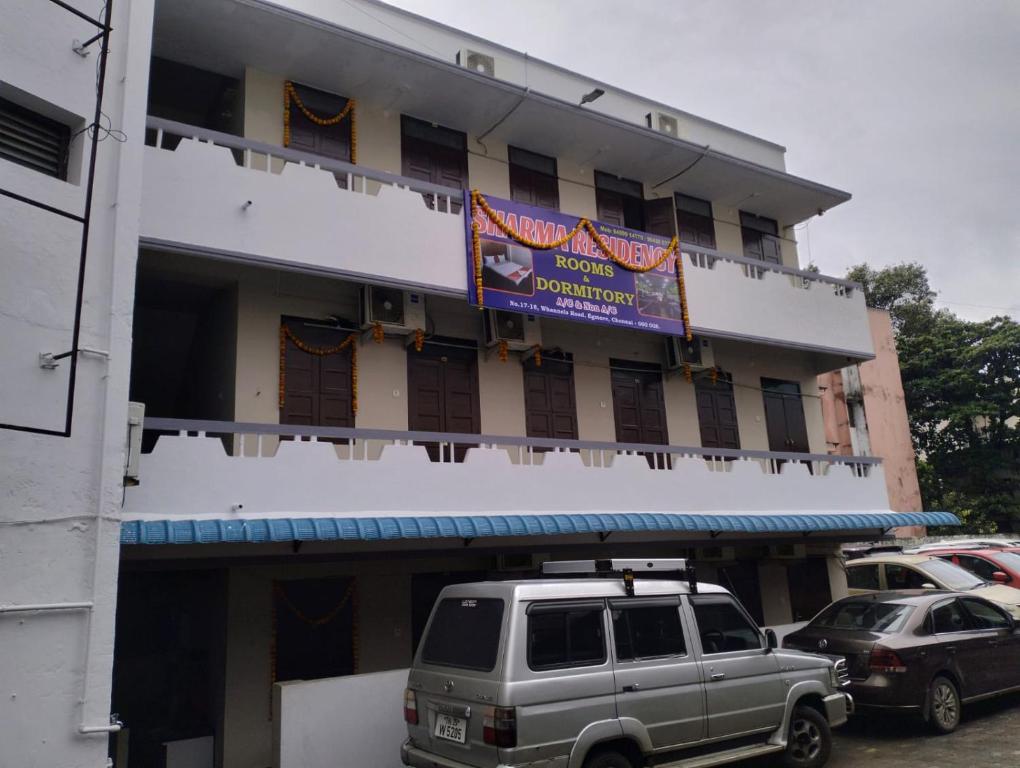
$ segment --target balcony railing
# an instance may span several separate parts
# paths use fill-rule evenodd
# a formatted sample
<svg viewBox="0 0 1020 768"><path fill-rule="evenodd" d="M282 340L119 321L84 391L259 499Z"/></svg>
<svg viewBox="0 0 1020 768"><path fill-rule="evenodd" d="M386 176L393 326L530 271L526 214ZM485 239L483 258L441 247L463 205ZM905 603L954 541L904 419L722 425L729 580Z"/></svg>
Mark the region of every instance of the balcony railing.
<svg viewBox="0 0 1020 768"><path fill-rule="evenodd" d="M146 244L190 247L253 259L290 263L378 283L415 286L446 295L464 296L468 286L460 190L241 137L150 116L148 142L156 151L147 162L142 234ZM706 336L730 337L812 349L857 357L871 357L872 349L862 290L855 282L687 244L683 245L692 325Z"/></svg>
<svg viewBox="0 0 1020 768"><path fill-rule="evenodd" d="M888 510L888 501L879 458L519 437L146 418L145 431L160 434L151 452L141 455L138 487L128 489L124 514L135 519L203 518L227 515L340 516L429 513L456 514L666 513L793 512Z"/></svg>

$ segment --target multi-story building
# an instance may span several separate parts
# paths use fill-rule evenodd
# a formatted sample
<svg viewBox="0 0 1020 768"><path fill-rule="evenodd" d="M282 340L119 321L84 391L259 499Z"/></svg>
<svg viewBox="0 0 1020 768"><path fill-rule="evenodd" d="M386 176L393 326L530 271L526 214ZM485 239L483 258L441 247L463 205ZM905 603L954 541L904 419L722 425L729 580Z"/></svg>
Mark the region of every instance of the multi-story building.
<svg viewBox="0 0 1020 768"><path fill-rule="evenodd" d="M11 765L100 765L109 710L125 723L112 744L116 765L286 766L291 722L327 718L317 736L399 732L400 673L361 684L361 674L407 667L434 597L445 583L531 571L542 558L689 554L703 576L732 588L761 623L780 624L807 617L845 589L838 545L902 525L952 522L952 515L891 512L880 460L827 454L817 376L874 355L860 286L799 269L793 226L850 199L848 193L786 173L783 147L371 0L138 0L113 3L102 115L93 121L97 48L82 48L85 3L2 1L9 23L0 27L0 103L56 167L36 169L5 121L0 131L2 243L19 255L0 286L5 424L41 427L57 434L5 433L1 626L6 671L0 736ZM83 300L66 262L76 236L59 215L90 178L83 137L99 137ZM324 703L286 680L347 679ZM64 393L77 408L64 429Z"/></svg>

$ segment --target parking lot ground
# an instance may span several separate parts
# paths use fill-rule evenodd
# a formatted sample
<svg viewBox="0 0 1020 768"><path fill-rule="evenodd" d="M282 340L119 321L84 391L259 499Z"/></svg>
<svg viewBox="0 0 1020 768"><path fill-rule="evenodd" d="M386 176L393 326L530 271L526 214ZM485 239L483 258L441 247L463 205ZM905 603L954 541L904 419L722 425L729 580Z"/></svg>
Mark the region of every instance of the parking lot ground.
<svg viewBox="0 0 1020 768"><path fill-rule="evenodd" d="M1017 768L1020 764L1020 694L1013 694L966 706L961 724L957 731L947 736L937 736L919 717L859 714L834 732L833 751L826 768L982 768ZM763 759L740 763L740 768L773 768L779 761Z"/></svg>
<svg viewBox="0 0 1020 768"><path fill-rule="evenodd" d="M1020 765L1020 695L1013 694L964 707L963 720L957 731L947 736L938 736L917 717L857 715L835 732L833 752L828 764L829 768L846 768L866 765L870 768L1012 768Z"/></svg>

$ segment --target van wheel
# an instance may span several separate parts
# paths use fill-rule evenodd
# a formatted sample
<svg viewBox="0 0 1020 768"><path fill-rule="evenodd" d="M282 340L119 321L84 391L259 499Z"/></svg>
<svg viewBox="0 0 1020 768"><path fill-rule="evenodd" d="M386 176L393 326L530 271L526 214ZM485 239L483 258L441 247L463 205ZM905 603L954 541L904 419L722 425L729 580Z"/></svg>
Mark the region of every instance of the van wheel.
<svg viewBox="0 0 1020 768"><path fill-rule="evenodd" d="M928 695L929 706L928 719L937 733L946 734L955 731L961 720L961 703L958 690L951 680L943 676L938 676L932 681Z"/></svg>
<svg viewBox="0 0 1020 768"><path fill-rule="evenodd" d="M587 758L584 764L584 768L635 768L629 758L615 751L600 751L592 754Z"/></svg>
<svg viewBox="0 0 1020 768"><path fill-rule="evenodd" d="M806 706L799 706L794 709L789 728L787 746L783 756L783 765L789 768L821 768L828 760L832 745L830 728L826 718L813 708Z"/></svg>

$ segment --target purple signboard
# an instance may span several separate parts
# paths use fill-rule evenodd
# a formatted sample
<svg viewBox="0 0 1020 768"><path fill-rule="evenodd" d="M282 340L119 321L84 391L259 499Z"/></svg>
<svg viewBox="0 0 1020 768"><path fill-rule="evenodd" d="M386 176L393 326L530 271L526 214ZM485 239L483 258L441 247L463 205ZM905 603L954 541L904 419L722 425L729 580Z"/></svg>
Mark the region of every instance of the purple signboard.
<svg viewBox="0 0 1020 768"><path fill-rule="evenodd" d="M612 259L583 228L559 247L547 250L530 247L526 243L546 244L566 238L578 223L578 218L547 209L487 196L483 197L492 216L479 203L472 218L471 191L465 192L469 302L494 309L681 336L685 334L674 252L665 257L671 238L593 221L592 226L618 258ZM478 224L478 256L474 247L472 221ZM519 238L511 238L493 221L494 217ZM651 263L658 266L646 272L637 271Z"/></svg>

